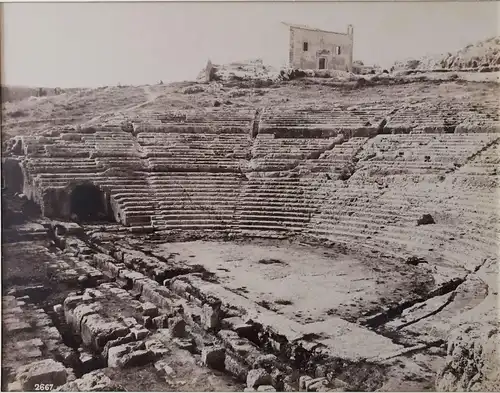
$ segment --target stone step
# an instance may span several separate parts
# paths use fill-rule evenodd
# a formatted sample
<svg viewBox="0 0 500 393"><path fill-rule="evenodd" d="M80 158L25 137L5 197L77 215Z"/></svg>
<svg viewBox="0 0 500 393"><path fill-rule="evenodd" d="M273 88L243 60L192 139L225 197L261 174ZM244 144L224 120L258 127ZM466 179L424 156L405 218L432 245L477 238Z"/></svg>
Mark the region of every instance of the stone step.
<svg viewBox="0 0 500 393"><path fill-rule="evenodd" d="M242 227L255 226L268 226L270 222L277 227L281 227L286 228L291 227L298 228L301 223L305 224L306 222L302 220L295 220L292 218L288 218L280 220L270 220L266 219L267 217L264 216L260 217L251 217L247 218L242 216L238 221L238 226Z"/></svg>
<svg viewBox="0 0 500 393"><path fill-rule="evenodd" d="M293 223L297 224L300 223L305 223L309 222L309 217L302 217L291 215L285 215L287 214L280 215L272 214L274 215L258 214L253 214L244 212L240 212L238 223L242 224L250 222L254 222L263 223L261 222L283 223L286 225Z"/></svg>

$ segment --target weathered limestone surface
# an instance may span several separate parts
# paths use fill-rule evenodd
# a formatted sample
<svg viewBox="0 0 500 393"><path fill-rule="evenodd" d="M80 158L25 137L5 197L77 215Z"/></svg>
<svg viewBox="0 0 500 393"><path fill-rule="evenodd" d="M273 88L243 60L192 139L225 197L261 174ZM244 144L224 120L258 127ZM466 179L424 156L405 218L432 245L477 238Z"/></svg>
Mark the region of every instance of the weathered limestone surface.
<svg viewBox="0 0 500 393"><path fill-rule="evenodd" d="M440 391L497 391L500 387L500 355L498 346L500 338L498 326L487 324L478 323L462 325L451 333L448 341L446 362L444 367L439 374L436 381L436 388Z"/></svg>

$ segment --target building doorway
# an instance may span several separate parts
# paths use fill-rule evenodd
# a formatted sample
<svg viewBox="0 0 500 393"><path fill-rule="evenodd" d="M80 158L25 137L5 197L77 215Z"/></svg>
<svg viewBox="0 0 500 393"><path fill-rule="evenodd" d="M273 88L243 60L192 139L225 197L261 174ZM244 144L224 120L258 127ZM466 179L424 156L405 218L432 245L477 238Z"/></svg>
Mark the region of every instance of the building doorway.
<svg viewBox="0 0 500 393"><path fill-rule="evenodd" d="M319 61L319 69L326 69L326 59L324 58L320 58Z"/></svg>

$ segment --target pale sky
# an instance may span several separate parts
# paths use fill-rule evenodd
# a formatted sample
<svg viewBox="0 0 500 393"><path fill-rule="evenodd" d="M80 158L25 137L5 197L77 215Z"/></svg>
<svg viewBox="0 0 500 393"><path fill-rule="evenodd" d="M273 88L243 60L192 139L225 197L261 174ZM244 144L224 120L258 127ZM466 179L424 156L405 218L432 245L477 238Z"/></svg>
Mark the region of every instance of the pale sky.
<svg viewBox="0 0 500 393"><path fill-rule="evenodd" d="M153 84L161 80L168 82L194 79L210 57L215 64L261 57L266 64L281 66L288 58L287 28L280 22L304 24L323 29L345 32L348 24L354 25L354 59L369 64L391 65L396 60L457 50L476 41L499 35L499 2L388 3L254 2L208 2L134 3L4 3L4 52L2 58L4 69L4 84L55 87L91 87L120 84Z"/></svg>

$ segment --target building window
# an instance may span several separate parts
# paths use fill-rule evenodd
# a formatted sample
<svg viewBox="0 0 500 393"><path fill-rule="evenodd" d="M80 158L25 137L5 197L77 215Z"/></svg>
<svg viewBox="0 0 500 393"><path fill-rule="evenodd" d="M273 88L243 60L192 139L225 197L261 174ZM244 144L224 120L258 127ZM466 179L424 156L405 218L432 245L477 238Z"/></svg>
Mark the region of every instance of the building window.
<svg viewBox="0 0 500 393"><path fill-rule="evenodd" d="M340 46L336 46L335 49L335 51L336 55L340 55L341 53L341 48Z"/></svg>
<svg viewBox="0 0 500 393"><path fill-rule="evenodd" d="M326 59L324 58L320 58L319 61L319 69L325 69L326 67Z"/></svg>
<svg viewBox="0 0 500 393"><path fill-rule="evenodd" d="M303 51L308 51L308 42L303 42Z"/></svg>

